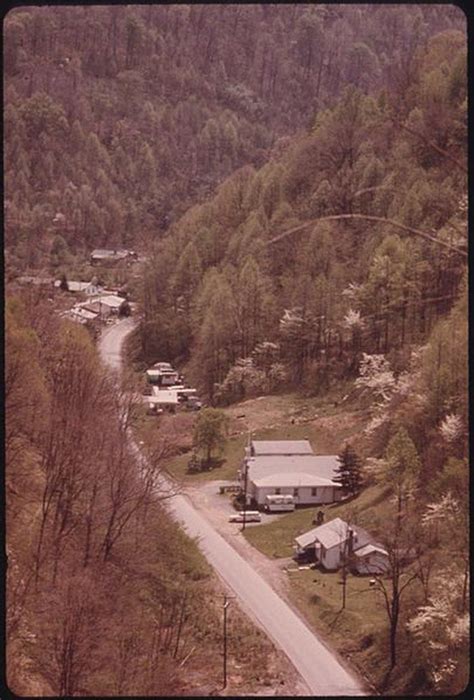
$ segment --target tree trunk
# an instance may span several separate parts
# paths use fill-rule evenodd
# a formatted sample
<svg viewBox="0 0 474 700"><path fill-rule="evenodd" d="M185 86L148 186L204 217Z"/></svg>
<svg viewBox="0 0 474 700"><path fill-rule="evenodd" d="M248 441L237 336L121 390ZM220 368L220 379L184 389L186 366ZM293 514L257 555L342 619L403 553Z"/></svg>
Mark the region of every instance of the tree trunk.
<svg viewBox="0 0 474 700"><path fill-rule="evenodd" d="M399 607L398 594L395 594L394 600L392 602L392 613L390 623L390 658L391 662L390 669L394 668L396 664L396 636L398 624L399 611Z"/></svg>

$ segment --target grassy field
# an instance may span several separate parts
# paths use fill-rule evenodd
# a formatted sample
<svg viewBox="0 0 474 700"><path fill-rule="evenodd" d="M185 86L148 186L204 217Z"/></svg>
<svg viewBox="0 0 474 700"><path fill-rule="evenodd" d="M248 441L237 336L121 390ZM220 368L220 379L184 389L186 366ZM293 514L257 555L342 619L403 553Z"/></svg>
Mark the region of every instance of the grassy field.
<svg viewBox="0 0 474 700"><path fill-rule="evenodd" d="M365 412L357 407L355 411L349 405L341 411L339 403L347 390L346 385L341 385L325 398L316 397L306 398L293 393L281 395L260 397L248 400L224 409L230 420L230 435L222 455L222 464L217 468L197 474L188 474L186 469L191 454L182 454L167 461L167 468L175 477L189 483L212 480L235 480L244 455L244 449L250 434L253 439L267 440L308 439L311 443L315 452L319 454L337 454L347 440L359 435L366 421ZM191 432L188 437L191 442Z"/></svg>

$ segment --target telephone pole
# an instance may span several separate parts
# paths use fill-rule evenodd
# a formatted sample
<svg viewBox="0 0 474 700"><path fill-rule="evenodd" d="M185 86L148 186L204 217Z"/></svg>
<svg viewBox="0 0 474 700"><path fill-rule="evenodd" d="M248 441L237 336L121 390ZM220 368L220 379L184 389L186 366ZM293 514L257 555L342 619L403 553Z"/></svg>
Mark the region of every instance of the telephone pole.
<svg viewBox="0 0 474 700"><path fill-rule="evenodd" d="M227 609L230 604L229 600L236 597L225 594L223 604L223 689L227 688Z"/></svg>
<svg viewBox="0 0 474 700"><path fill-rule="evenodd" d="M247 496L248 469L248 460L250 457L251 435L251 431L249 429L248 436L248 441L247 448L248 454L246 454L244 461L244 470L245 468L244 477L244 510L242 526L241 530L243 531L245 530L246 520Z"/></svg>

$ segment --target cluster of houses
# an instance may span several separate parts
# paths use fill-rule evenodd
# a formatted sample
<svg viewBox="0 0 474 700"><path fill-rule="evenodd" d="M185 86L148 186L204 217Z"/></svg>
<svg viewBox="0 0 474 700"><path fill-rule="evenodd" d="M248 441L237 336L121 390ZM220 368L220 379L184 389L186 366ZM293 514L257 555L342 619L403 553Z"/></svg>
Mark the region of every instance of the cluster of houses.
<svg viewBox="0 0 474 700"><path fill-rule="evenodd" d="M308 440L277 440L273 441L252 440L246 448L245 456L238 474L239 485L245 496L245 504L268 510L288 510L298 506L331 504L341 500L345 496L341 484L337 481L339 462L337 455L315 455ZM338 517L295 537L296 558L312 562L329 571L336 571L345 563L355 573L380 574L388 570L389 560L387 551L362 528L347 523ZM275 506L280 500L288 506Z"/></svg>
<svg viewBox="0 0 474 700"><path fill-rule="evenodd" d="M76 303L72 308L60 313L60 316L89 327L94 328L104 323L108 323L116 317L125 315L130 313L130 305L126 298L117 295L111 291L103 290L98 292L96 296L92 296L89 300Z"/></svg>
<svg viewBox="0 0 474 700"><path fill-rule="evenodd" d="M20 285L31 285L57 292L63 291L73 295L77 295L80 299L69 309L62 311L59 315L94 330L118 316L130 313L131 307L122 290L106 289L99 285L96 276L90 282L61 279L57 280L47 277L22 276L16 279Z"/></svg>
<svg viewBox="0 0 474 700"><path fill-rule="evenodd" d="M147 382L145 392L143 399L148 406L148 412L154 414L162 413L164 410L174 414L178 408L183 407L189 410L198 410L203 406L197 395L196 389L189 387L185 385L183 376L167 362L158 362L146 371L146 378Z"/></svg>

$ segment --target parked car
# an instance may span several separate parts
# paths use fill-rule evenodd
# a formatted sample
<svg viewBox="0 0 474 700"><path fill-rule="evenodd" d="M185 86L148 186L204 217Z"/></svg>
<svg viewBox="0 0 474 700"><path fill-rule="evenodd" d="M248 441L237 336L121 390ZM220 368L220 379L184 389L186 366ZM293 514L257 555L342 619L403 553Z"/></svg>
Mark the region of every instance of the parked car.
<svg viewBox="0 0 474 700"><path fill-rule="evenodd" d="M189 396L187 400L183 402L183 404L187 410L192 410L196 411L201 409L203 406L203 404L197 397L193 396Z"/></svg>
<svg viewBox="0 0 474 700"><path fill-rule="evenodd" d="M244 522L244 517L246 522L261 522L261 514L257 511L238 511L240 512L229 516L229 522Z"/></svg>

